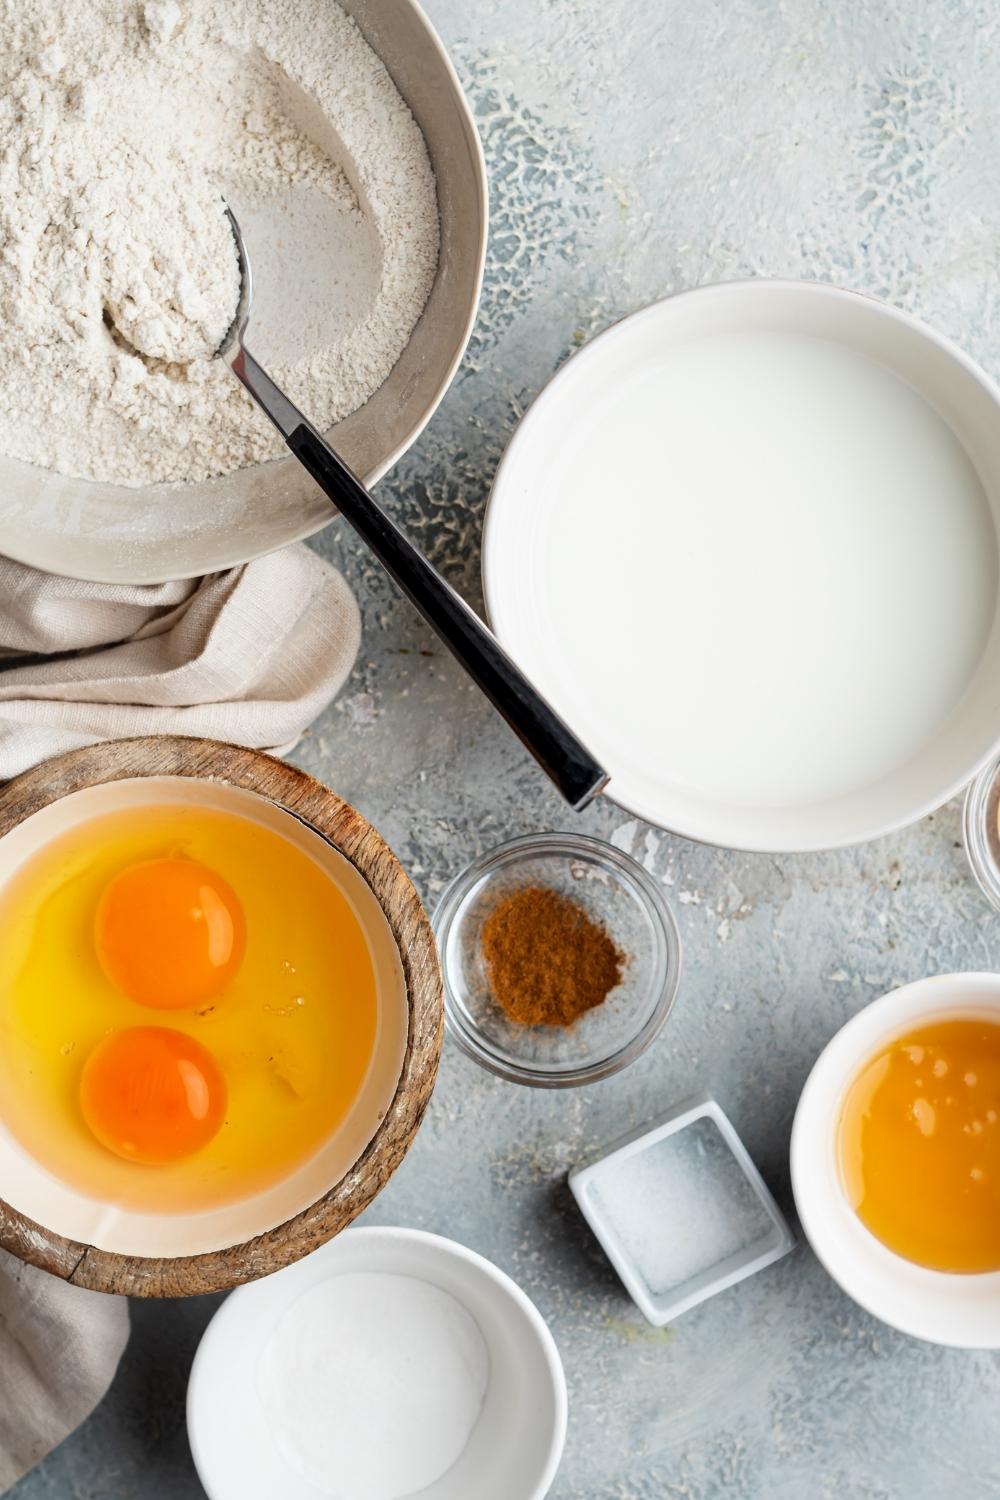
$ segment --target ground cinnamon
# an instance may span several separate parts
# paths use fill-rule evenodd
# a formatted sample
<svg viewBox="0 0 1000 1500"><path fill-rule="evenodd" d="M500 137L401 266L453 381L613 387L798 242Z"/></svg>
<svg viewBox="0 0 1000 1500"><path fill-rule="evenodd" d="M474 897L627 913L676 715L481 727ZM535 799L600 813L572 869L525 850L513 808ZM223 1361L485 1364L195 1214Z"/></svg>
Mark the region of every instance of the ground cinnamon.
<svg viewBox="0 0 1000 1500"><path fill-rule="evenodd" d="M620 980L625 958L602 925L593 921L579 905L553 889L529 885L504 896L486 918L481 931L481 948L494 998L512 1021L528 1026L569 1026L586 1012L601 1004Z"/></svg>

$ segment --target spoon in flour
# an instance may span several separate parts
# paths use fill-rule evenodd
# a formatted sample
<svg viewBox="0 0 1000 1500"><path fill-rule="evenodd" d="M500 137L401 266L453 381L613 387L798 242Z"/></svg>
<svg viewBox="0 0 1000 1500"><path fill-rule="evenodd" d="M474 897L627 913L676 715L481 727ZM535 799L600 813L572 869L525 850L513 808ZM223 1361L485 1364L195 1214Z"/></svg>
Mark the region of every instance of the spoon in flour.
<svg viewBox="0 0 1000 1500"><path fill-rule="evenodd" d="M235 318L216 352L279 431L290 450L379 559L391 577L504 718L568 802L579 811L607 786L608 774L526 678L474 612L384 512L363 484L259 365L243 344L252 306L253 283L249 259L237 219L226 208L237 248L242 283Z"/></svg>

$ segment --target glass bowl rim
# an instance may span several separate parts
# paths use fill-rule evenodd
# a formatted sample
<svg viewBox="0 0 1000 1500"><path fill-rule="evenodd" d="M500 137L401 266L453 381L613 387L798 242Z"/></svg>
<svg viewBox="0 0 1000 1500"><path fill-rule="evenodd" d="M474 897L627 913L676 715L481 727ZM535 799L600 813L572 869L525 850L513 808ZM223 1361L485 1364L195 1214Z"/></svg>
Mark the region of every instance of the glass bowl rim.
<svg viewBox="0 0 1000 1500"><path fill-rule="evenodd" d="M576 1087L615 1075L644 1053L661 1031L674 1006L682 971L682 942L673 913L657 882L635 858L602 839L587 834L551 832L519 835L481 853L458 872L442 892L431 919L442 965L446 1030L462 1051L486 1070L510 1082L542 1088ZM484 877L529 854L587 856L606 869L612 867L636 895L647 916L655 945L654 972L648 989L657 999L642 1025L628 1041L598 1060L575 1068L553 1070L537 1064L517 1063L497 1051L467 1014L453 990L447 957L447 943L454 921L468 892Z"/></svg>
<svg viewBox="0 0 1000 1500"><path fill-rule="evenodd" d="M1000 775L1000 757L993 757L969 785L965 798L963 813L963 842L968 862L982 893L995 909L1000 910L1000 869L991 851L986 822L986 816L991 793Z"/></svg>

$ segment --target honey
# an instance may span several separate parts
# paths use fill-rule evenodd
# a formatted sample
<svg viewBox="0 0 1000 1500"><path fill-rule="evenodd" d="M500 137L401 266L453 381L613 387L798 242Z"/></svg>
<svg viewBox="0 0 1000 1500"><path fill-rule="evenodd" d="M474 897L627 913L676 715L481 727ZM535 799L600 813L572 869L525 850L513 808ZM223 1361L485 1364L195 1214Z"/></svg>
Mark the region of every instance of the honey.
<svg viewBox="0 0 1000 1500"><path fill-rule="evenodd" d="M865 1063L848 1088L841 1113L838 1136L841 1176L849 1201L863 1223L888 1248L910 1261L942 1272L979 1273L1000 1270L1000 1024L980 1017L930 1021L886 1044Z"/></svg>

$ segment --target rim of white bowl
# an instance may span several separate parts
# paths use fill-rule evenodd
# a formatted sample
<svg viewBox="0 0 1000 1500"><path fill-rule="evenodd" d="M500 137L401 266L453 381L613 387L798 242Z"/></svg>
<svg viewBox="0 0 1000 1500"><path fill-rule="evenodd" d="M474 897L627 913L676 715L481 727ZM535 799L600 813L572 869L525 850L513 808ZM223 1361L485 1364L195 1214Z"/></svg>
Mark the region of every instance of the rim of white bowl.
<svg viewBox="0 0 1000 1500"><path fill-rule="evenodd" d="M554 1400L554 1420L544 1467L535 1488L517 1500L544 1500L553 1483L564 1453L568 1422L568 1393L564 1367L552 1331L530 1297L508 1273L484 1256L455 1240L432 1232L403 1226L359 1226L350 1226L313 1253L317 1255L332 1254L340 1241L366 1239L371 1243L381 1242L400 1245L419 1243L445 1259L457 1259L473 1267L522 1310L532 1330L544 1360ZM215 1323L226 1310L258 1295L264 1282L250 1282L233 1290L213 1315L200 1337L189 1375L185 1405L188 1440L196 1470L211 1500L229 1500L228 1496L211 1494L202 1468L204 1456L200 1446L195 1415L207 1358L206 1349ZM290 1276L309 1262L309 1256L274 1274Z"/></svg>
<svg viewBox="0 0 1000 1500"><path fill-rule="evenodd" d="M591 355L594 349L616 335L623 325L652 314L665 305L737 292L778 290L866 303L877 313L921 335L956 363L983 388L996 407L1000 430L1000 385L955 342L918 317L869 293L826 282L792 278L742 277L682 289L615 319L562 362L528 404L497 465L487 499L483 521L480 572L486 618L502 644L506 644L504 627L497 615L498 590L495 536L500 505L499 490L514 456L519 451L529 419L546 403L552 388L570 365ZM860 845L903 829L943 806L964 790L1000 752L1000 715L990 748L950 780L943 791L915 802L908 812L885 822L871 822L837 840L803 840L792 846L779 841L724 842L693 827L689 830L661 820L653 809L616 794L613 774L602 795L625 812L675 836L712 848L764 854L813 853Z"/></svg>
<svg viewBox="0 0 1000 1500"><path fill-rule="evenodd" d="M834 1282L866 1312L911 1337L951 1348L1000 1349L1000 1271L962 1274L936 1271L909 1261L884 1245L860 1220L844 1194L836 1159L837 1125L846 1090L862 1065L882 1045L921 1020L982 1014L1000 1022L1000 973L973 971L923 977L883 994L854 1014L827 1042L809 1072L795 1111L789 1152L793 1195L802 1230L815 1255ZM955 1326L950 1326L944 1298L979 1289L994 1292L998 1312L986 1329L970 1308L955 1314ZM921 1312L915 1316L891 1306L893 1296L912 1301L914 1288L920 1290ZM816 1180L822 1175L835 1181L837 1197L825 1200ZM859 1248L876 1271L867 1275L860 1265ZM959 1316L967 1326L958 1328Z"/></svg>

